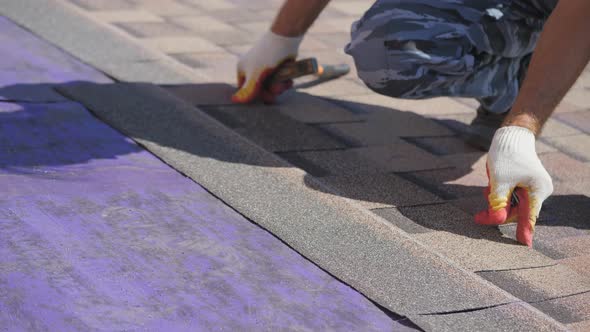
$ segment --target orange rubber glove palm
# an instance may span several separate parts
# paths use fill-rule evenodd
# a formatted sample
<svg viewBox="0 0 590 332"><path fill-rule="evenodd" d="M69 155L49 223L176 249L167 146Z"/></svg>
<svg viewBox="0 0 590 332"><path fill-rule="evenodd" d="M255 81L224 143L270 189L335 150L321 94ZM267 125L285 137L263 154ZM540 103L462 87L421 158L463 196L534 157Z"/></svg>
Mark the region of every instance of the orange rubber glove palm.
<svg viewBox="0 0 590 332"><path fill-rule="evenodd" d="M553 192L553 186L551 178L543 166L536 153L535 146L535 135L529 130L523 127L509 126L498 129L495 134L487 157L487 166L489 185L486 191L489 206L488 210L478 213L475 217L476 223L486 225L498 225L517 221L517 241L528 246L532 246L534 227L543 203ZM512 205L513 190L516 197Z"/></svg>

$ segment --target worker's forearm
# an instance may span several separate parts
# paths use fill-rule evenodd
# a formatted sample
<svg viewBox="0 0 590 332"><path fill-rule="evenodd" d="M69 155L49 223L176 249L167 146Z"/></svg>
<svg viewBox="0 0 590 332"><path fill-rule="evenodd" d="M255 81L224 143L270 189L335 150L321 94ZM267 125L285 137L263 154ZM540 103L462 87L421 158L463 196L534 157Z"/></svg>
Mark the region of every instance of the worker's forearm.
<svg viewBox="0 0 590 332"><path fill-rule="evenodd" d="M317 17L325 7L330 0L286 0L278 14L271 28L274 33L283 36L291 37L302 36L313 23Z"/></svg>
<svg viewBox="0 0 590 332"><path fill-rule="evenodd" d="M590 12L590 0L564 0L559 3L546 23L535 50L524 82L514 106L504 121L504 126L513 125L524 127L533 131L536 135L540 133L542 127L572 85L576 80L590 59L590 20L588 16Z"/></svg>

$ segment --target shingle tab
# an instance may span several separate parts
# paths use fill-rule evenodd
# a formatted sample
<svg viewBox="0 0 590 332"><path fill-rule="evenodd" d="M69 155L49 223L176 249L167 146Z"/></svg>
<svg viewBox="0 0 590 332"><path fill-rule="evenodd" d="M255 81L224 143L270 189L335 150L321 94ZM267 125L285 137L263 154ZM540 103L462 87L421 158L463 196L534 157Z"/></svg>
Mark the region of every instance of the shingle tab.
<svg viewBox="0 0 590 332"><path fill-rule="evenodd" d="M472 107L456 101L450 98L443 97L426 99L421 100L403 99L392 98L388 96L375 94L369 95L361 95L355 94L348 96L341 96L337 99L346 100L350 106L369 113L383 111L398 111L411 112L425 116L431 117L436 116L444 116L448 114L467 114L471 116L475 116L475 111L476 107Z"/></svg>
<svg viewBox="0 0 590 332"><path fill-rule="evenodd" d="M549 256L557 259L580 256L586 255L590 255L590 231L586 230L574 230L575 234L579 234L578 236L566 237L553 237L550 239L544 239L539 246L539 250Z"/></svg>
<svg viewBox="0 0 590 332"><path fill-rule="evenodd" d="M558 113L555 117L559 120L566 123L571 126L588 134L590 134L590 112L586 111L582 111L578 112Z"/></svg>
<svg viewBox="0 0 590 332"><path fill-rule="evenodd" d="M465 268L472 271L503 270L536 267L554 264L553 260L526 247L517 245L515 241L504 237L502 233L495 228L478 225L473 221L473 216L449 203L398 208L400 212L415 223L430 230L437 231L424 234L417 234L414 238Z"/></svg>
<svg viewBox="0 0 590 332"><path fill-rule="evenodd" d="M421 233L432 232L433 230L416 223L402 214L397 208L382 208L372 210L372 212L378 215L391 223L397 227L410 234L416 234Z"/></svg>
<svg viewBox="0 0 590 332"><path fill-rule="evenodd" d="M525 304L514 303L475 311L462 312L438 315L429 315L411 316L410 318L419 325L428 331L447 331L451 332L462 331L526 331L535 332L558 331L565 331L565 328L556 324L557 323L548 317L543 318L531 313Z"/></svg>
<svg viewBox="0 0 590 332"><path fill-rule="evenodd" d="M590 320L587 320L585 321L569 324L568 323L567 327L570 331L575 332L585 332L590 331Z"/></svg>
<svg viewBox="0 0 590 332"><path fill-rule="evenodd" d="M322 178L322 181L340 193L345 197L358 201L364 207L370 209L397 206L403 206L441 202L443 201L433 194L394 174L382 174L362 175L337 176L330 176Z"/></svg>
<svg viewBox="0 0 590 332"><path fill-rule="evenodd" d="M415 239L455 262L459 265L471 271L485 271L532 268L547 266L555 263L552 259L527 247L519 245L515 241L503 238L496 229L488 227L484 228L471 222L471 225L465 225L466 232L459 233L438 231L414 236Z"/></svg>
<svg viewBox="0 0 590 332"><path fill-rule="evenodd" d="M590 278L582 276L565 266L559 265L545 267L504 271L479 272L478 274L488 280L519 298L528 302L540 302L555 298L577 294L590 291Z"/></svg>
<svg viewBox="0 0 590 332"><path fill-rule="evenodd" d="M408 143L398 139L388 146L346 149L342 150L298 152L298 157L308 161L323 170L328 174L335 175L363 175L379 173L404 172L414 171L416 170L445 168L449 166L446 162L429 154L424 151L420 152L418 148L412 146ZM411 156L404 153L408 148L415 149L417 153Z"/></svg>
<svg viewBox="0 0 590 332"><path fill-rule="evenodd" d="M191 31L170 23L166 22L121 22L115 24L116 26L135 37L143 38L154 37L177 36L191 36Z"/></svg>
<svg viewBox="0 0 590 332"><path fill-rule="evenodd" d="M279 97L278 107L279 111L293 118L298 121L306 123L324 123L347 122L360 121L365 118L361 115L356 114L332 102L328 99L317 97L306 93L294 91L290 91Z"/></svg>
<svg viewBox="0 0 590 332"><path fill-rule="evenodd" d="M564 324L574 323L587 320L590 320L590 292L586 292L579 294L535 303L534 302L533 306Z"/></svg>
<svg viewBox="0 0 590 332"><path fill-rule="evenodd" d="M560 121L555 120L550 118L544 125L540 137L545 139L557 137L576 135L581 133L580 131Z"/></svg>
<svg viewBox="0 0 590 332"><path fill-rule="evenodd" d="M278 112L272 108L266 108L252 109L240 106L220 106L206 108L208 114L229 126L234 128L237 132L245 136L266 149L273 152L327 149L334 149L347 147L342 143L336 140L316 128L296 121Z"/></svg>
<svg viewBox="0 0 590 332"><path fill-rule="evenodd" d="M586 134L580 134L582 135L577 135L561 137L554 137L545 140L549 143L570 155L575 158L585 162L590 162L590 153L588 147L590 144L590 136Z"/></svg>
<svg viewBox="0 0 590 332"><path fill-rule="evenodd" d="M463 153L478 152L478 150L466 143L463 139L452 136L447 137L425 137L407 138L406 140L424 149L429 152L439 156L446 155L454 155L459 153Z"/></svg>
<svg viewBox="0 0 590 332"><path fill-rule="evenodd" d="M370 116L366 122L333 124L324 125L323 128L332 132L336 135L346 138L355 142L357 146L365 146L388 145L398 137L416 137L439 136L444 136L453 135L450 131L431 120L409 112L392 111L388 112L381 112Z"/></svg>
<svg viewBox="0 0 590 332"><path fill-rule="evenodd" d="M234 86L224 83L203 83L201 84L167 85L162 87L166 89L166 90L175 95L179 98L184 100L188 103L194 105L206 106L209 105L232 105L231 96L237 90Z"/></svg>
<svg viewBox="0 0 590 332"><path fill-rule="evenodd" d="M444 168L444 169L417 171L400 174L404 178L423 187L444 199L451 200L466 197L480 197L484 198L484 188L488 185L488 180L486 176L477 171L455 168Z"/></svg>
<svg viewBox="0 0 590 332"><path fill-rule="evenodd" d="M559 260L559 263L565 265L569 268L575 271L579 274L590 278L590 255L582 255Z"/></svg>

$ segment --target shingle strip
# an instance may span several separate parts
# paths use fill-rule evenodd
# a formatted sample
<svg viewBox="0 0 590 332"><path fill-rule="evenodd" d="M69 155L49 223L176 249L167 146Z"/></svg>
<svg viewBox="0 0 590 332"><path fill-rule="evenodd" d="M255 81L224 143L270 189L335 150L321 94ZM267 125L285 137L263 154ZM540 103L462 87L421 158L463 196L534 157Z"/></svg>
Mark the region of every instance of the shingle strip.
<svg viewBox="0 0 590 332"><path fill-rule="evenodd" d="M386 308L403 315L472 309L518 301L511 296L433 253L375 215L357 207L348 200L314 189L322 184L309 185L314 179L235 134L199 110L175 98L156 86L132 84L100 85L91 84L79 84L62 87L61 91L84 104L102 119L133 138L168 163L207 188L230 205L280 238L306 257Z"/></svg>

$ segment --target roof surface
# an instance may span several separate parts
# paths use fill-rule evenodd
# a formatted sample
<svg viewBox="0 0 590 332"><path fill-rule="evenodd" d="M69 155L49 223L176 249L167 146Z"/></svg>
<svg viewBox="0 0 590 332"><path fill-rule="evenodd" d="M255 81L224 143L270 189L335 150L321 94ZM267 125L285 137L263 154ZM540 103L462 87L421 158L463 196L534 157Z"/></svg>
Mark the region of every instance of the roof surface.
<svg viewBox="0 0 590 332"><path fill-rule="evenodd" d="M3 98L65 104L64 117L76 110L88 114L69 99L78 101L100 118L199 184L188 181L117 133L116 163L149 163L155 184L159 176L178 177L179 186L161 185L162 191L185 187L200 194L190 200L212 200L202 186L242 215L227 209L227 219L248 228L257 223L308 259L298 263L336 285L343 285L313 265L310 261L387 309L379 309L354 291L345 289L329 296L348 298L348 308L371 313L348 328L361 329L362 324L398 324L394 320L406 317L425 330L450 330L495 329L499 330L584 329L590 319L590 274L588 267L590 252L590 150L586 149L590 138L590 71L586 70L548 124L536 146L541 159L553 178L556 191L546 203L537 225L533 250L516 244L513 225L491 228L474 225L472 215L484 206L485 153L465 144L461 138L478 107L471 100L444 98L421 101L397 100L373 94L352 74L335 81L297 89L285 95L277 106L235 106L228 103L234 82L235 56L248 48L276 11L277 1L225 1L205 2L113 1L103 2L74 0L65 2L24 1L0 6L0 12L60 48L92 66L83 65L38 41L21 48L59 62L38 65L46 70L28 71L17 67L12 76L3 76ZM302 55L316 56L321 63L352 62L341 52L350 25L369 5L364 1L333 1L302 44ZM110 159L100 147L84 159L69 162L75 165L89 161L86 172L94 172L93 160ZM150 185L130 176L124 178L138 192L149 191ZM30 167L40 160L10 157L11 166ZM63 134L64 140L79 135L93 140L92 130ZM153 84L116 84L91 66L118 80ZM246 274L266 275L263 261ZM158 208L147 193L139 196L149 207ZM43 180L20 174L19 181L39 182L40 189ZM264 259L265 255L255 250L248 257ZM65 166L42 159L46 166ZM2 38L14 40L13 34L3 32ZM24 55L8 60L13 66ZM56 93L55 83L66 83ZM58 192L36 193L45 197ZM384 319L385 312L398 318ZM267 233L257 228L257 237ZM286 257L294 252L284 249Z"/></svg>

